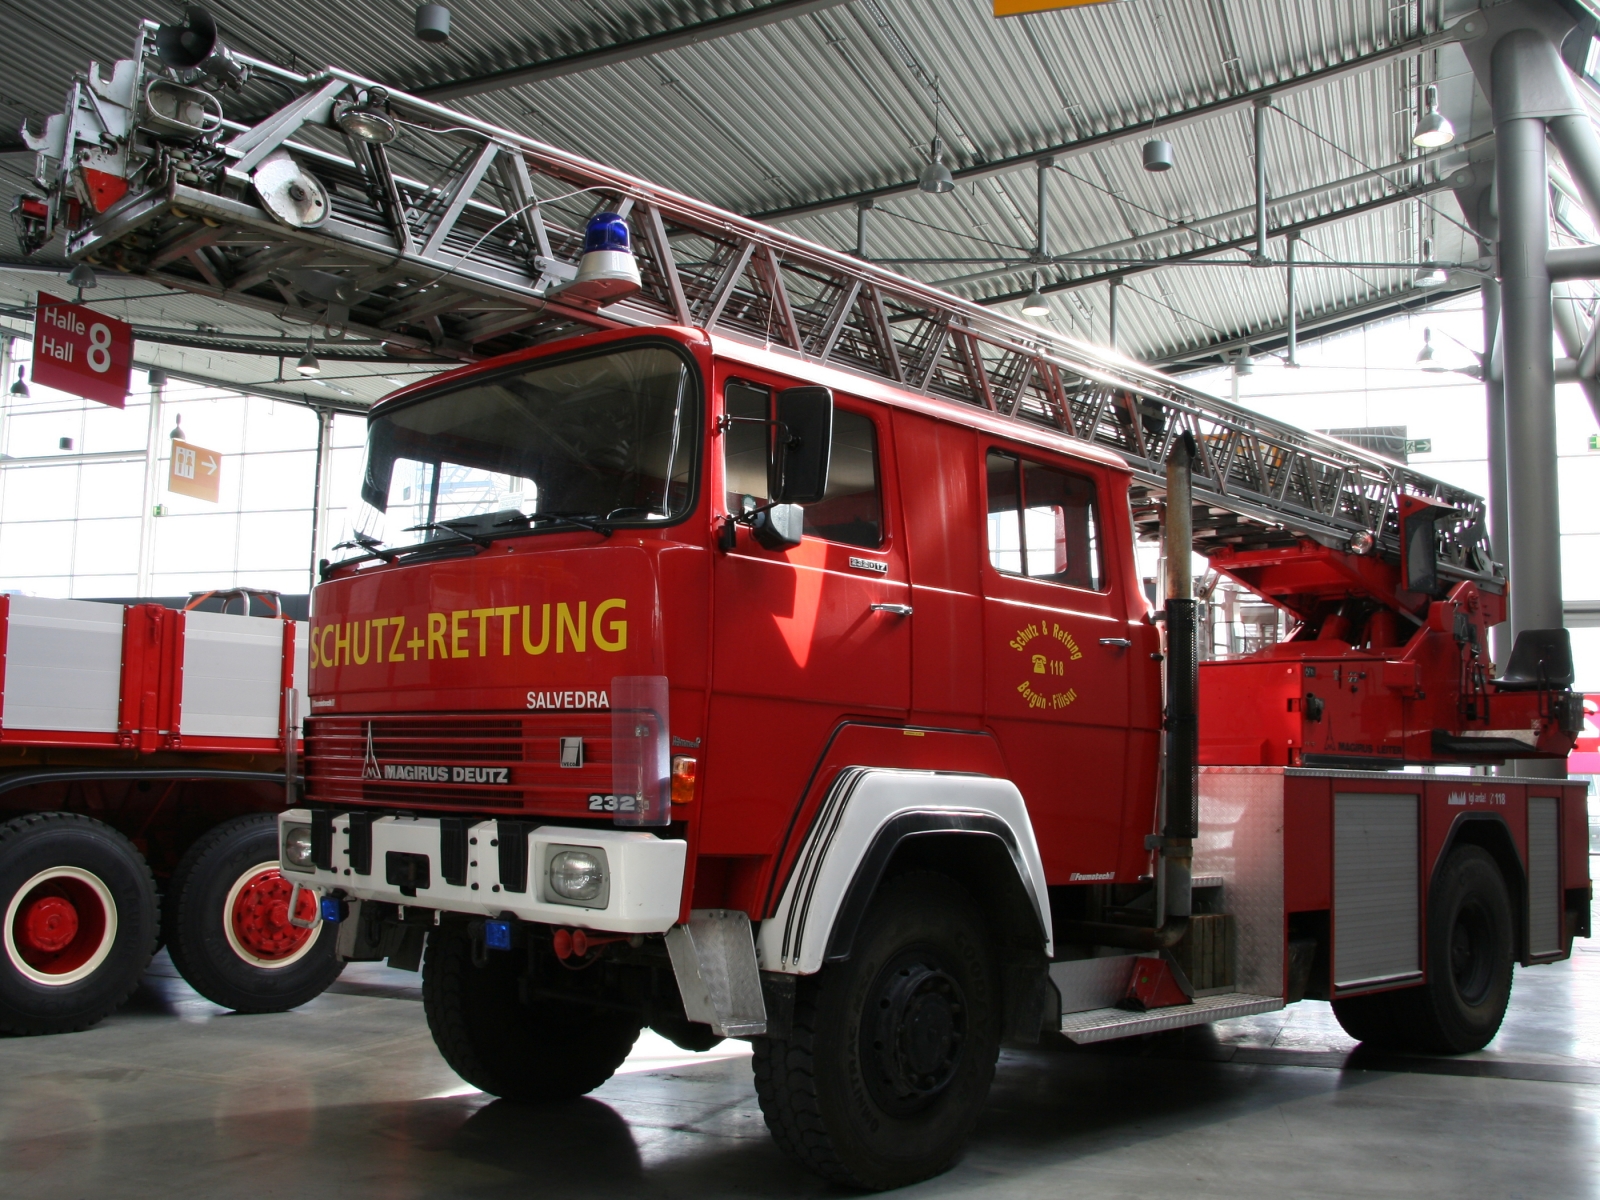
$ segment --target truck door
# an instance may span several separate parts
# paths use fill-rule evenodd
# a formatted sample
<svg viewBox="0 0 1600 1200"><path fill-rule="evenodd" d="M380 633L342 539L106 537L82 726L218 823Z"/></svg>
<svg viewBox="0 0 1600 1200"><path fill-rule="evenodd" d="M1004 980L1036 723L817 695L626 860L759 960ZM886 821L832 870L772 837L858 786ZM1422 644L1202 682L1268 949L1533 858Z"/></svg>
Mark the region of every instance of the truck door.
<svg viewBox="0 0 1600 1200"><path fill-rule="evenodd" d="M799 794L834 728L844 716L903 721L909 708L911 615L881 606L911 606L903 542L895 518L890 427L886 410L836 394L833 450L826 496L806 509L802 544L787 551L764 550L744 527L737 527L732 548L715 554L712 729L721 741L712 755L720 796L788 800ZM776 391L797 382L750 372L718 379L718 397L723 417L712 443L721 469L712 478L724 513L739 513L766 502L768 427Z"/></svg>
<svg viewBox="0 0 1600 1200"><path fill-rule="evenodd" d="M1123 578L1118 547L1107 538L1103 502L1108 495L1105 474L1092 464L1052 462L1025 451L990 445L984 459L987 559L982 565L985 653L985 715L1000 739L1011 773L1027 802L1051 882L1109 878L1117 863L1127 761L1131 644L1124 599L1114 594L1111 581Z"/></svg>

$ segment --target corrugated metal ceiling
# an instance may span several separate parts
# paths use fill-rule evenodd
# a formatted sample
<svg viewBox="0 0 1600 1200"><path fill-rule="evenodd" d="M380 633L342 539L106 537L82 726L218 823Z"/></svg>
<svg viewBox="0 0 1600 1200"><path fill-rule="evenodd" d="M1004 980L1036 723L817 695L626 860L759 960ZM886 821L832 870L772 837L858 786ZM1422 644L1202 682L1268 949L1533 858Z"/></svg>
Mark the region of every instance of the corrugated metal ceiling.
<svg viewBox="0 0 1600 1200"><path fill-rule="evenodd" d="M1253 237L1253 134L1248 106L1177 124L1174 114L1368 55L1454 19L1472 5L1442 0L1140 0L996 21L986 0L849 0L732 36L453 101L476 115L744 213L770 213L840 199L839 206L776 218L799 234L838 248L856 244L855 195L916 179L938 120L952 168L973 168L1128 129L1133 137L1084 152L1064 151L1049 174L1051 251L1059 256L1120 243L1111 257L1163 256ZM1446 262L1478 256L1446 179L1468 156L1319 193L1326 185L1413 157L1408 122L1419 82L1438 80L1461 142L1486 130L1486 114L1460 50L1448 44L1277 97L1267 120L1266 160L1271 194L1314 193L1273 219L1306 224L1299 259L1414 264L1425 234ZM427 46L413 38L411 0L213 1L209 6L233 46L302 69L325 61L414 89L600 48L770 5L771 0L454 0L449 44ZM1017 169L962 181L951 195L895 194L869 213L868 252L920 280L962 279L950 287L976 299L1015 306L1038 270L1051 293L1051 322L1074 335L1104 340L1108 318L1107 267L1027 262L1035 246L1035 169L1026 161ZM1275 331L1286 319L1283 270L1177 266L1127 273L1118 307L1122 348L1149 360L1185 360ZM10 49L0 105L8 123L56 110L72 73L128 53L136 16L175 17L174 3L74 0L46 10L6 1L0 16ZM1297 306L1303 322L1415 296L1410 267L1300 270ZM123 305L138 323L214 324L233 334L304 335L274 318L191 301ZM1148 128L1175 143L1177 168L1159 175L1143 171L1138 154ZM0 194L22 187L30 159L0 156ZM1396 186L1435 189L1395 203ZM256 85L244 99L260 105L271 93Z"/></svg>

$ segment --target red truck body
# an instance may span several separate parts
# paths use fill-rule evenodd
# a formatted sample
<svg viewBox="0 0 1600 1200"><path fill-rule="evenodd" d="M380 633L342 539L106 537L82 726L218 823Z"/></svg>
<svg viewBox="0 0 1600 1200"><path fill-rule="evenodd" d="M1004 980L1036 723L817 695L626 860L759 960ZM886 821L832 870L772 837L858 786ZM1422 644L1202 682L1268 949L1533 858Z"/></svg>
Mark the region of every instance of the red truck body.
<svg viewBox="0 0 1600 1200"><path fill-rule="evenodd" d="M0 909L5 915L0 963L0 1029L48 1033L91 1025L127 997L150 959L162 924L176 966L199 991L227 1007L275 1011L316 995L339 972L331 937L323 936L313 894L283 879L276 862L275 814L284 808L300 742L296 697L306 689L305 627L291 620L137 605L0 595Z"/></svg>

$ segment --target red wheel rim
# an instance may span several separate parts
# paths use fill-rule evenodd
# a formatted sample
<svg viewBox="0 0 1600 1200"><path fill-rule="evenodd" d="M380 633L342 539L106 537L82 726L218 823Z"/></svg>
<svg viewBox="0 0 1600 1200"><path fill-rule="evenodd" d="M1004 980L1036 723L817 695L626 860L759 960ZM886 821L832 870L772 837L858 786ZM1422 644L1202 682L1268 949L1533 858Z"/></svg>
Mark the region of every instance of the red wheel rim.
<svg viewBox="0 0 1600 1200"><path fill-rule="evenodd" d="M296 899L294 885L282 876L276 863L267 862L243 872L231 889L225 906L224 923L230 945L240 957L258 966L273 967L286 966L304 955L319 931L320 916L316 892L302 886ZM289 903L295 897L296 917L310 923L310 928L290 923Z"/></svg>
<svg viewBox="0 0 1600 1200"><path fill-rule="evenodd" d="M21 887L8 906L4 929L5 951L13 966L31 980L54 987L73 983L93 972L109 953L116 931L116 912L107 887L96 875L77 867L54 867L39 873Z"/></svg>

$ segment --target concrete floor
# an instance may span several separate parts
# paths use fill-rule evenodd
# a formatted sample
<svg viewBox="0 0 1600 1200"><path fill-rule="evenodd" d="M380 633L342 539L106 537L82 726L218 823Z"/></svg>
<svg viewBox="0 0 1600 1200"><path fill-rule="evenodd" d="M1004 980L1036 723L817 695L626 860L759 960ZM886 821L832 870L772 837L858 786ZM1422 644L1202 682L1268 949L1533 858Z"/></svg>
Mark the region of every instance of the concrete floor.
<svg viewBox="0 0 1600 1200"><path fill-rule="evenodd" d="M5 1197L385 1197L770 1197L843 1195L788 1164L768 1138L752 1092L747 1046L734 1042L697 1057L647 1033L623 1072L589 1098L551 1109L517 1108L465 1087L437 1056L424 1023L417 977L378 966L353 966L331 992L292 1014L253 1017L226 1014L188 990L162 956L125 1010L82 1035L0 1040L0 1189ZM1517 972L1508 1024L1488 1050L1462 1059L1364 1059L1321 1003L1090 1051L1061 1044L1003 1057L988 1113L964 1162L906 1195L1019 1197L1448 1197L1452 1200L1539 1200L1600 1195L1600 943L1582 943L1572 962Z"/></svg>

